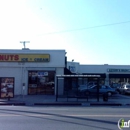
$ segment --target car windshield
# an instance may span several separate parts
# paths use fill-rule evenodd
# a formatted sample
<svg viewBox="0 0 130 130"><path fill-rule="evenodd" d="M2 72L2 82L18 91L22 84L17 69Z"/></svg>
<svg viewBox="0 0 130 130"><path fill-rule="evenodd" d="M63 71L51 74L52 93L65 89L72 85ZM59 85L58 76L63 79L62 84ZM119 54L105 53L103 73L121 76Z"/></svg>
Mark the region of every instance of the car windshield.
<svg viewBox="0 0 130 130"><path fill-rule="evenodd" d="M112 87L110 86L106 86L107 88L112 89Z"/></svg>
<svg viewBox="0 0 130 130"><path fill-rule="evenodd" d="M109 86L104 85L100 87L103 89L111 89L111 87Z"/></svg>

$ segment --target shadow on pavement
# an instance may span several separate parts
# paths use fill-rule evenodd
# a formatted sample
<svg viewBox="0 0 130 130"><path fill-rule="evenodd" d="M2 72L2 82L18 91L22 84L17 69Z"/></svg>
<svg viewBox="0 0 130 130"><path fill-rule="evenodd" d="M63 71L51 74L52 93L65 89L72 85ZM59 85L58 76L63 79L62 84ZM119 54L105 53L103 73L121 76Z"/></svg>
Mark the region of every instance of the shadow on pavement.
<svg viewBox="0 0 130 130"><path fill-rule="evenodd" d="M97 122L113 125L117 125L117 122L109 121L102 120L98 119L85 118L79 117L68 116L59 114L46 113L38 112L25 111L19 110L12 110L4 109L0 109L1 112L2 110L2 113L19 115L24 116L30 117L43 119L56 121L65 123L69 123L77 125L86 126L97 128L103 129L106 130L113 130L113 129L101 127L87 124L88 123L82 124L84 123L79 123L72 121L74 122L70 121L66 121L61 119L62 120L58 119L53 119L42 117L38 117L42 115L42 114L48 116L52 116L69 119L74 119L79 120L90 121L95 122L91 124L99 123ZM26 115L29 114L39 114L39 116L37 115Z"/></svg>

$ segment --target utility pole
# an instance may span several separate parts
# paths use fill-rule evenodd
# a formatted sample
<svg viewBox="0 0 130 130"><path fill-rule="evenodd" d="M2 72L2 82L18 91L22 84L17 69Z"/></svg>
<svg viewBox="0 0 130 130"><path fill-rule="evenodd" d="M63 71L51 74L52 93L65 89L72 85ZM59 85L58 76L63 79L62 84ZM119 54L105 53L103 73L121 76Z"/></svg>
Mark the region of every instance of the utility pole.
<svg viewBox="0 0 130 130"><path fill-rule="evenodd" d="M20 43L23 43L24 49L26 48L25 44L27 43L31 43L28 41L20 41Z"/></svg>

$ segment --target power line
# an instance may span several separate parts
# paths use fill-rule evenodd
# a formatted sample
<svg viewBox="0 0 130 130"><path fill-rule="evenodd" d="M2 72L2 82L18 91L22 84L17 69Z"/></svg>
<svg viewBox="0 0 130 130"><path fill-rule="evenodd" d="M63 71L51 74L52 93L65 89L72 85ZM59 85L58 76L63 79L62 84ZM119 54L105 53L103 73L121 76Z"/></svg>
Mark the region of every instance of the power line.
<svg viewBox="0 0 130 130"><path fill-rule="evenodd" d="M69 32L78 31L90 29L98 28L102 27L111 26L122 24L130 23L130 21L125 21L123 22L113 23L101 25L94 26L83 28L76 29L70 30L66 30L55 32L45 33L37 36L45 35L56 34L61 33L65 33Z"/></svg>

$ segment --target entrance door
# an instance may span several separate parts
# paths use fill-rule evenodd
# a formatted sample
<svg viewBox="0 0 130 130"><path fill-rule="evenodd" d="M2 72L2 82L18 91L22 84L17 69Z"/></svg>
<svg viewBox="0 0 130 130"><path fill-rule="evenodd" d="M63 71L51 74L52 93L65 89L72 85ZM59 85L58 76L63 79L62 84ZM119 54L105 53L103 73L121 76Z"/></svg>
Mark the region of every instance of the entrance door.
<svg viewBox="0 0 130 130"><path fill-rule="evenodd" d="M55 72L53 71L29 71L28 74L28 93L29 95L36 94L40 94L49 95L47 94L52 95L54 95L54 90L55 82L54 84L55 78L54 79L55 75Z"/></svg>

